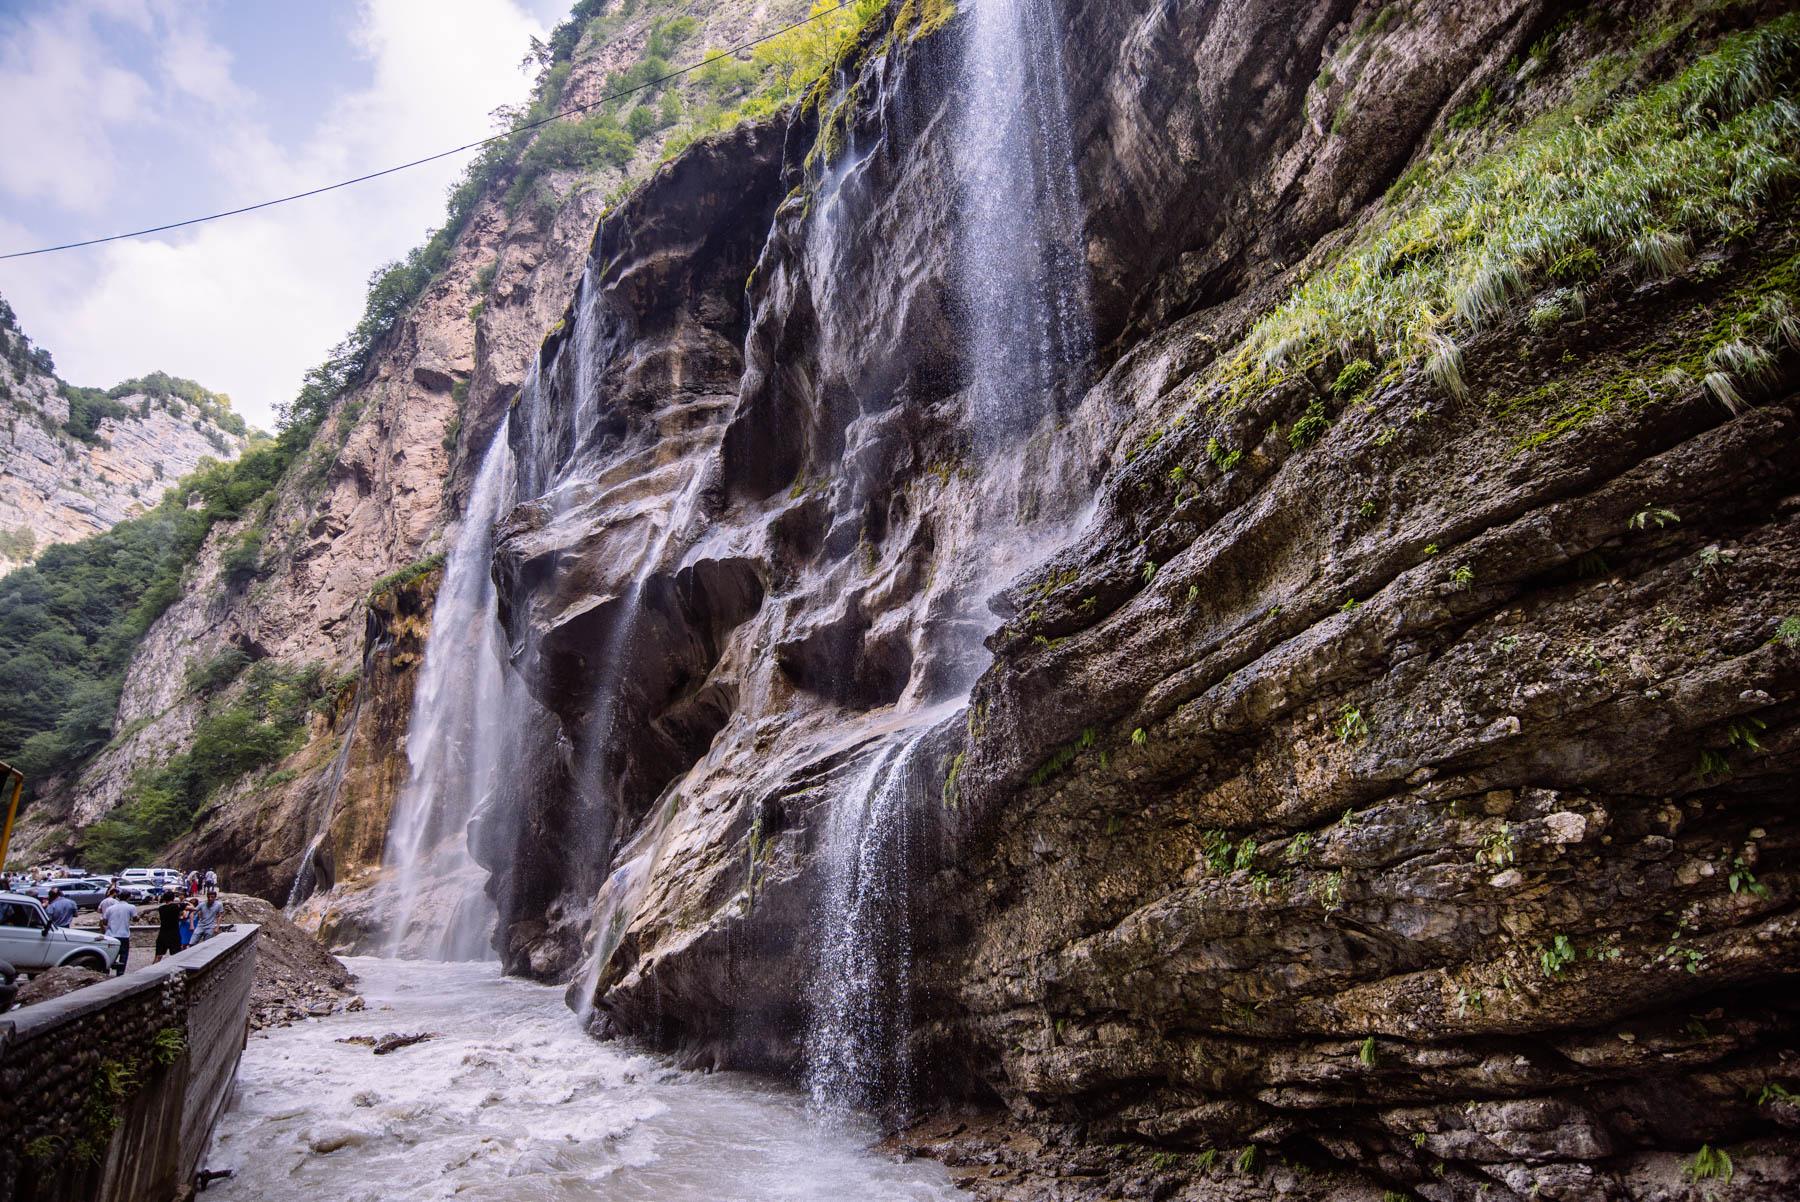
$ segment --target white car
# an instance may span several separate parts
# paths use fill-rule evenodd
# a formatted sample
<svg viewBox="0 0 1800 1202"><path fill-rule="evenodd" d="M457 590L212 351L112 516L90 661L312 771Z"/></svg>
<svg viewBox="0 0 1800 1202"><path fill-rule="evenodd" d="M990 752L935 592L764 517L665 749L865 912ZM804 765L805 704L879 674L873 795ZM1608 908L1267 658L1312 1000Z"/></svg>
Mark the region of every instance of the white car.
<svg viewBox="0 0 1800 1202"><path fill-rule="evenodd" d="M22 971L34 973L65 965L84 967L101 972L111 971L120 949L118 940L92 932L67 928L52 928L43 907L36 899L18 893L0 893L0 958Z"/></svg>

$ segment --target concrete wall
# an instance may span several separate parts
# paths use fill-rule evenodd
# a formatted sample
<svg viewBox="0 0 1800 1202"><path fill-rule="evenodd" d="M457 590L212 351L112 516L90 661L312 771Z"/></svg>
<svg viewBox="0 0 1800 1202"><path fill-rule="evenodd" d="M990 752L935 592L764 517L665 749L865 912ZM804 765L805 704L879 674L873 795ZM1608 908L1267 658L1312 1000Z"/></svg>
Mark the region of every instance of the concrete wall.
<svg viewBox="0 0 1800 1202"><path fill-rule="evenodd" d="M168 1202L190 1186L214 1124L225 1106L247 1033L247 1003L255 969L258 927L241 923L236 929L158 964L0 1017L0 1199L19 1202Z"/></svg>

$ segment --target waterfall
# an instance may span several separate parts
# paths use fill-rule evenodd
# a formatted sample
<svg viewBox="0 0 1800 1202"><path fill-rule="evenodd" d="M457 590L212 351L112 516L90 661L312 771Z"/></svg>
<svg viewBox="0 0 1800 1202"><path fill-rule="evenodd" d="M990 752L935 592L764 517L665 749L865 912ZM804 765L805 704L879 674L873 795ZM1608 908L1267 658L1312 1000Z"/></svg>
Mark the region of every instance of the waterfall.
<svg viewBox="0 0 1800 1202"><path fill-rule="evenodd" d="M825 872L812 1022L806 1035L806 1085L814 1110L836 1119L884 1107L903 1119L909 1107L913 1072L906 1039L910 1026L911 914L908 893L912 864L913 812L922 788L914 753L931 729L929 725L877 746L857 778L832 808L822 854Z"/></svg>
<svg viewBox="0 0 1800 1202"><path fill-rule="evenodd" d="M331 765L316 808L319 816L314 820L314 832L303 854L283 907L290 914L317 890L319 877L316 856L327 834L354 740L363 702L363 691L359 682L342 743Z"/></svg>
<svg viewBox="0 0 1800 1202"><path fill-rule="evenodd" d="M958 272L953 284L963 310L969 389L965 427L983 458L989 496L978 498L965 552L976 564L959 599L961 616L944 636L957 663L953 707L963 705L989 658L982 641L994 622L985 605L990 593L1045 558L1079 529L1083 489L1073 454L1055 434L1063 405L1084 392L1092 346L1083 221L1063 79L1058 0L981 0L958 23L963 43L953 149L958 185ZM813 1107L830 1117L871 1109L903 1121L911 1104L912 884L918 816L936 774L915 761L935 723L923 716L877 745L859 774L833 798L822 855L825 878L815 917L816 959L805 1048L806 1080Z"/></svg>
<svg viewBox="0 0 1800 1202"><path fill-rule="evenodd" d="M393 919L388 934L388 951L455 960L489 958L489 931L495 916L484 891L485 876L469 854L465 827L493 787L505 756L508 711L505 647L496 612L496 594L490 571L496 524L512 497L513 462L504 421L485 451L462 524L453 544L434 608L424 662L416 688L407 741L409 775L393 812L384 858L394 873Z"/></svg>
<svg viewBox="0 0 1800 1202"><path fill-rule="evenodd" d="M985 0L972 6L963 24L961 107L954 147L960 190L961 247L959 289L966 311L976 436L989 443L1030 430L1065 395L1079 395L1092 347L1082 207L1076 174L1059 34L1062 25L1059 0Z"/></svg>

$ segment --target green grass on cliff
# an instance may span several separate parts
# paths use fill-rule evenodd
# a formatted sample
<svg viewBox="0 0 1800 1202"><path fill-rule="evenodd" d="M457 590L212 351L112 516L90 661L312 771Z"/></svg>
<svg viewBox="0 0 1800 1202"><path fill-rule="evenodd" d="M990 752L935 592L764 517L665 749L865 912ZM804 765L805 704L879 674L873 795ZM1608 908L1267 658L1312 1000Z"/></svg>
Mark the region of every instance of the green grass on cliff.
<svg viewBox="0 0 1800 1202"><path fill-rule="evenodd" d="M1301 370L1362 356L1391 367L1423 363L1447 392L1463 393L1460 344L1506 315L1527 294L1549 286L1576 289L1609 267L1627 263L1647 277L1679 271L1702 244L1745 238L1800 179L1800 110L1794 88L1800 77L1800 14L1789 14L1724 41L1667 84L1584 111L1580 106L1552 112L1524 127L1507 143L1467 167L1411 189L1394 215L1297 287L1202 384L1204 399L1225 409Z"/></svg>
<svg viewBox="0 0 1800 1202"><path fill-rule="evenodd" d="M196 727L185 750L170 757L161 766L141 773L133 782L124 804L84 833L83 859L102 869L116 869L147 860L190 829L202 807L215 792L256 769L278 762L298 749L305 740L305 718L314 704L330 696L333 686L318 664L292 668L266 659L248 667L242 687L210 706Z"/></svg>

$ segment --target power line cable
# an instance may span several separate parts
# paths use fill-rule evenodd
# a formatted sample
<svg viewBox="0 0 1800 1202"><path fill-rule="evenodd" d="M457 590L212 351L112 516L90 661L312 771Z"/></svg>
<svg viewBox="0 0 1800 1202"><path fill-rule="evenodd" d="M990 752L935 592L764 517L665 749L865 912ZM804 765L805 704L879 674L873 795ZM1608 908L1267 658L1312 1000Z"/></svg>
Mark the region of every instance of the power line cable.
<svg viewBox="0 0 1800 1202"><path fill-rule="evenodd" d="M573 115L653 89L688 74L712 62L738 55L801 27L842 11L849 0L840 0L836 7L825 9L765 35L726 50L711 53L697 62L618 92L612 93L480 140L394 166L302 192L204 216L113 235L0 255L0 261L29 257L118 241L187 227L265 209L356 185L423 165L516 136Z"/></svg>

